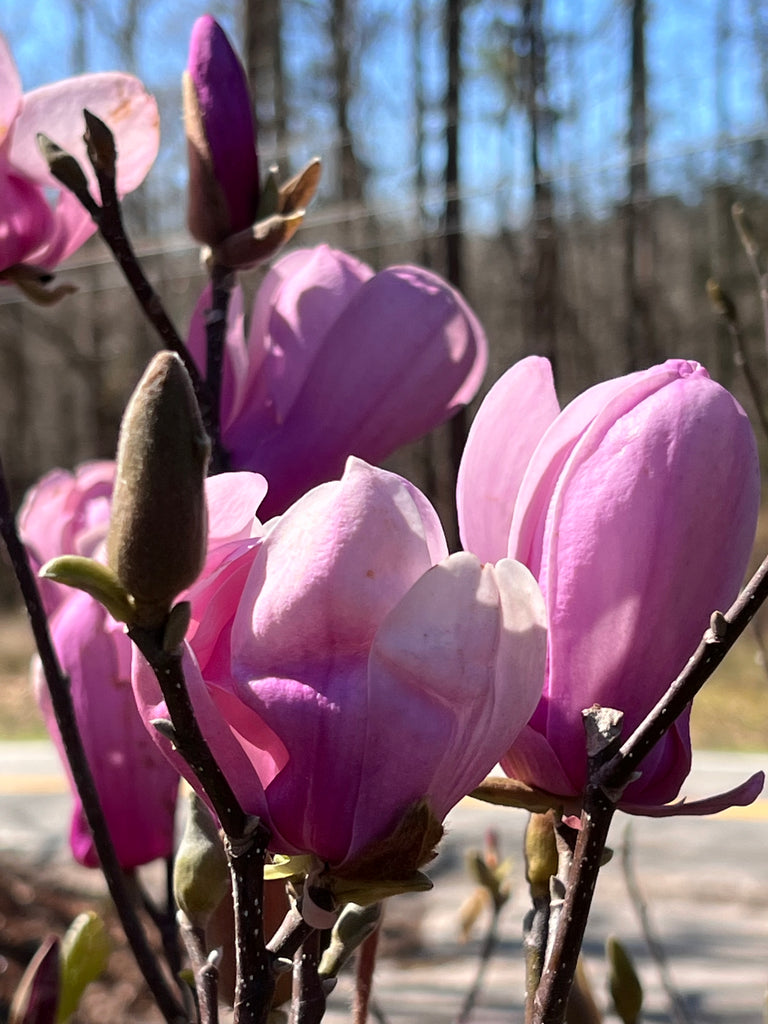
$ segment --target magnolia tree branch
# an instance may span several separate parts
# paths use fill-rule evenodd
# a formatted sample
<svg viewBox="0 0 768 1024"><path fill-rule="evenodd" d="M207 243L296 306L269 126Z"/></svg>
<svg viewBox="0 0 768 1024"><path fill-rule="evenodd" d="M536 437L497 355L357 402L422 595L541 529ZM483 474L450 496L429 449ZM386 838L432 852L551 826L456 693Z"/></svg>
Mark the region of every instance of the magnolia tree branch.
<svg viewBox="0 0 768 1024"><path fill-rule="evenodd" d="M555 942L535 1000L534 1024L562 1024L579 954L609 828L618 800L644 757L664 735L722 661L768 596L768 557L763 563L726 614L713 612L710 626L687 665L652 711L615 753L609 745L603 756L591 759L579 833L563 911L555 937Z"/></svg>
<svg viewBox="0 0 768 1024"><path fill-rule="evenodd" d="M599 769L595 782L608 792L623 790L644 757L665 734L718 667L768 596L768 558L766 558L727 613L714 612L709 628L683 671L671 685L663 697L612 758Z"/></svg>
<svg viewBox="0 0 768 1024"><path fill-rule="evenodd" d="M175 998L161 970L138 917L111 839L79 731L68 681L62 671L50 637L47 618L25 548L17 531L2 464L0 462L0 530L22 593L47 684L56 721L74 782L77 788L106 882L128 941L138 965L164 1018L171 1024L188 1020L185 1011Z"/></svg>
<svg viewBox="0 0 768 1024"><path fill-rule="evenodd" d="M149 629L133 626L127 632L155 673L171 719L171 730L162 730L188 763L208 797L223 830L233 887L237 979L235 999L235 1024L261 1024L268 1015L275 986L274 958L266 949L263 931L263 875L270 832L258 820L244 811L203 736L192 706L183 672L181 646L166 651L163 641L165 628Z"/></svg>

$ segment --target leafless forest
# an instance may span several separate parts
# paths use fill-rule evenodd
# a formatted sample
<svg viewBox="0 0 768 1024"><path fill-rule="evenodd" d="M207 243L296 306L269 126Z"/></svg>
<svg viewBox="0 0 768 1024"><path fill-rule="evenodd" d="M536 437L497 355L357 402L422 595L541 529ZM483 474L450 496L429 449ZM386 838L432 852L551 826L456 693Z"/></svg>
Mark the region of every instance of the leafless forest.
<svg viewBox="0 0 768 1024"><path fill-rule="evenodd" d="M223 20L245 59L255 94L263 165L278 161L286 172L317 152L324 158L324 186L297 244L330 242L378 267L403 261L428 265L463 289L487 330L492 351L487 386L512 362L531 352L552 358L563 400L598 380L675 356L697 358L749 405L727 333L708 305L705 284L714 275L735 299L757 376L766 379L766 357L759 292L729 213L735 200L745 203L759 240L768 234L768 4L747 0L670 4L648 0L603 0L575 5L543 0L393 0L371 4L349 0L233 0L210 7ZM94 239L60 273L80 290L53 308L34 307L7 288L0 290L0 447L16 496L50 467L113 454L122 407L156 343L101 243ZM133 0L122 4L68 0L68 74L110 63L143 76L162 104L163 154L148 183L129 204L133 238L160 293L182 330L203 282L196 250L184 230L184 152L177 93L188 29L200 10L188 1ZM448 514L458 428L445 428L399 459ZM162 60L167 34L178 35L178 58ZM16 49L25 31L11 23L5 30Z"/></svg>

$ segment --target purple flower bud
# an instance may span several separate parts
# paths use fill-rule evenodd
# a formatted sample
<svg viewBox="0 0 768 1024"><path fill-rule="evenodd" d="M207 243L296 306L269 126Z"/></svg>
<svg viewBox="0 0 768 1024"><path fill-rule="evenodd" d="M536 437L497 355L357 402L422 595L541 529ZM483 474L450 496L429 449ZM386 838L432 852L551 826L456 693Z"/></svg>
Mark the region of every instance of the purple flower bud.
<svg viewBox="0 0 768 1024"><path fill-rule="evenodd" d="M248 228L256 219L260 193L258 159L255 142L255 128L250 94L244 69L223 30L210 15L204 15L195 22L191 34L187 72L184 79L184 101L190 172L188 221L192 234L201 241L214 246L230 235Z"/></svg>

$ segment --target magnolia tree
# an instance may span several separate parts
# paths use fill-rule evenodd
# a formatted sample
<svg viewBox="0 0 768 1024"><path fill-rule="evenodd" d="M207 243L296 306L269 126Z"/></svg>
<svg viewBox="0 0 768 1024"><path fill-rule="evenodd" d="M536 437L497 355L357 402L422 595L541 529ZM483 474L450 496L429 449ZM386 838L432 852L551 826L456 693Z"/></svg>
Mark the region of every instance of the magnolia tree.
<svg viewBox="0 0 768 1024"><path fill-rule="evenodd" d="M165 1020L214 1023L230 995L237 1024L262 1022L288 996L279 978L292 971L291 1020L317 1022L342 963L375 933L386 897L431 887L423 869L438 851L446 814L465 795L529 811L526 863L533 907L526 921L527 1021L563 1021L613 810L652 815L706 813L755 800L763 785L762 773L729 793L693 803L675 802L692 762L687 720L691 699L746 625L767 591L763 569L738 598L755 531L760 491L756 442L744 410L698 363L677 359L594 387L560 410L548 361L533 356L512 367L487 394L471 429L459 472L457 503L463 551L451 555L435 510L415 485L375 464L452 415L476 394L487 362L483 329L461 296L436 275L411 265L375 271L349 255L324 246L275 257L298 228L318 182L317 160L287 182L260 176L250 99L242 66L215 20L204 16L194 25L183 89L189 156L189 229L201 243L210 278L182 338L132 255L122 224L119 197L142 182L158 149L157 107L138 81L124 74L83 76L23 95L11 53L1 40L0 280L42 303L65 299L69 287L54 280L53 268L98 228L156 329L160 346L124 413L116 460L49 472L26 496L15 524L4 486L0 524L27 604L39 652L33 670L35 692L76 794L69 842L78 862L102 869L137 961ZM64 1020L100 962L99 923L88 918L62 948L52 939L33 961L14 1007L15 1022ZM161 955L148 940L125 872L159 857L174 863L174 901ZM238 275L270 262L247 320ZM175 845L174 820L180 776L191 793L184 836ZM483 875L498 904L504 900L490 856ZM234 992L219 983L226 958L235 966ZM181 981L185 957L194 981ZM232 904L222 932L220 907Z"/></svg>

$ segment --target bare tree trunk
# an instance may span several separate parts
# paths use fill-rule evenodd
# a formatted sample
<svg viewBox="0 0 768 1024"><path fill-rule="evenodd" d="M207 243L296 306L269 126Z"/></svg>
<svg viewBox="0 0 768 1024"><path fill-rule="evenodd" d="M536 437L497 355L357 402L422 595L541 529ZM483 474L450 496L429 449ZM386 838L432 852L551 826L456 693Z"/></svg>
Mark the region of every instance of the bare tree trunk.
<svg viewBox="0 0 768 1024"><path fill-rule="evenodd" d="M287 156L288 116L282 42L282 0L243 0L243 30L245 67L258 124L260 149L270 154L281 166L282 173L286 175L290 173Z"/></svg>
<svg viewBox="0 0 768 1024"><path fill-rule="evenodd" d="M74 35L72 49L72 74L83 74L86 70L87 55L86 48L86 0L71 0L72 15L74 23Z"/></svg>
<svg viewBox="0 0 768 1024"><path fill-rule="evenodd" d="M648 124L647 101L647 77L645 53L646 0L631 0L631 80L629 122L629 159L628 200L625 212L625 290L627 307L625 337L627 372L646 367L658 359L652 312L653 278L653 250L647 158Z"/></svg>
<svg viewBox="0 0 768 1024"><path fill-rule="evenodd" d="M414 156L416 169L415 178L415 195L418 212L419 250L418 260L425 267L432 267L432 257L427 237L428 229L428 220L426 212L426 191L427 187L425 163L426 133L425 127L426 113L426 101L424 85L423 39L424 35L424 13L423 0L412 0L413 74L414 78L415 148Z"/></svg>
<svg viewBox="0 0 768 1024"><path fill-rule="evenodd" d="M529 153L533 182L532 239L530 268L527 275L529 282L526 322L527 348L549 358L556 381L558 366L557 337L557 317L560 300L559 291L559 268L552 185L542 165L542 150L550 150L552 144L553 116L547 100L547 62L543 18L544 0L523 0L523 36L528 56L528 79L525 89L530 141Z"/></svg>
<svg viewBox="0 0 768 1024"><path fill-rule="evenodd" d="M459 121L462 72L461 63L461 39L463 0L446 0L447 85L445 99L445 133L446 153L445 176L445 243L446 277L459 291L465 288L462 213L459 160L460 150ZM449 475L448 482L449 499L453 498L458 471L467 436L469 423L467 409L461 409L449 423L448 450ZM452 550L460 547L454 500L447 500L448 515L444 519L447 537Z"/></svg>

